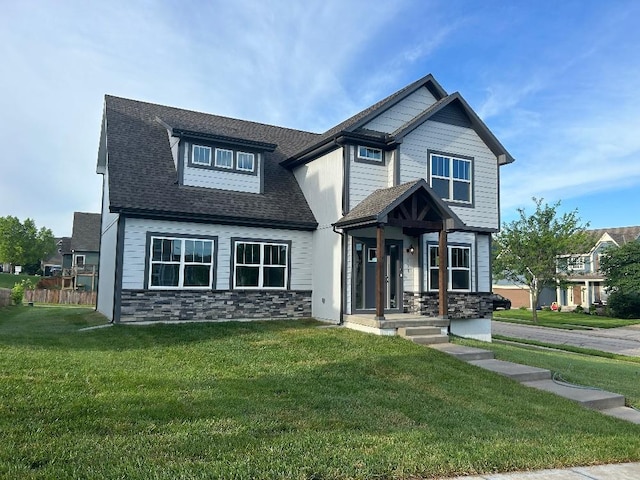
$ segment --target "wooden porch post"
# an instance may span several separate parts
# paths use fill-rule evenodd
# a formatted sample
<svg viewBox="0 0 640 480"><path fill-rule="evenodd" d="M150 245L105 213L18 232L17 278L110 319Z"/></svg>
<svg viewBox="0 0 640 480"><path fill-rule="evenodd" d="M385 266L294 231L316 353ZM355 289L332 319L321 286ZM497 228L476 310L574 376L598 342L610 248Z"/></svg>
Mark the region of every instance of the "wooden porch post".
<svg viewBox="0 0 640 480"><path fill-rule="evenodd" d="M377 231L376 270L376 320L384 320L384 312L385 278L385 270L384 266L385 260L385 244L384 225L380 223L377 227Z"/></svg>
<svg viewBox="0 0 640 480"><path fill-rule="evenodd" d="M442 318L448 318L448 297L447 293L448 285L448 273L447 264L448 258L447 237L447 233L443 224L443 226L439 233L439 316Z"/></svg>

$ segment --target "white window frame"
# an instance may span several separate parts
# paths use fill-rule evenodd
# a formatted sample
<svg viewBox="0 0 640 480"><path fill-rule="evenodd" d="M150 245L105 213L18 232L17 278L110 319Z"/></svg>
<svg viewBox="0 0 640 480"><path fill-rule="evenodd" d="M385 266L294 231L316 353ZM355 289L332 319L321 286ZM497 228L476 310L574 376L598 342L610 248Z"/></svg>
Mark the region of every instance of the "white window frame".
<svg viewBox="0 0 640 480"><path fill-rule="evenodd" d="M232 170L234 167L234 151L232 150L219 148L215 148L215 156L214 165L215 167L227 169ZM223 152L227 153L227 152L231 154L231 164L229 165L218 164L218 152Z"/></svg>
<svg viewBox="0 0 640 480"><path fill-rule="evenodd" d="M357 158L373 162L383 163L384 157L382 149L364 146L362 145L358 145L357 152ZM379 154L379 158L377 158L377 154Z"/></svg>
<svg viewBox="0 0 640 480"><path fill-rule="evenodd" d="M233 248L233 289L244 290L286 290L289 284L290 254L290 244L283 242L276 242L262 241L245 239L243 240L235 240ZM284 280L283 287L264 286L264 268L272 265L264 263L265 255L264 256L265 246L270 246L285 247ZM239 244L252 245L260 245L260 258L259 263L253 264L237 263L237 249ZM237 267L258 267L258 286L251 286L237 285ZM279 264L277 267L281 267Z"/></svg>
<svg viewBox="0 0 640 480"><path fill-rule="evenodd" d="M448 253L447 262L447 290L455 292L472 292L472 252L470 246L462 245L448 245L447 248ZM428 284L428 290L436 293L439 289L439 285L432 285L431 278L431 270L439 270L439 260L437 265L433 266L431 264L431 249L439 249L439 246L434 244L429 244L427 250L427 258L425 263L427 267L426 275ZM453 267L452 265L453 249L462 249L468 251L469 265L468 267ZM453 289L453 271L464 271L468 272L469 284L469 289Z"/></svg>
<svg viewBox="0 0 640 480"><path fill-rule="evenodd" d="M196 144L192 144L192 156L191 161L193 165L196 165L211 166L211 157L212 153L211 151L211 147L203 145ZM196 149L201 149L205 151L208 151L208 162L206 162L196 161L196 154L195 156Z"/></svg>
<svg viewBox="0 0 640 480"><path fill-rule="evenodd" d="M86 257L83 253L82 255L76 255L75 258L75 266L78 268L84 268L86 264ZM81 265L79 261L80 257L82 259L82 263Z"/></svg>
<svg viewBox="0 0 640 480"><path fill-rule="evenodd" d="M429 184L433 189L433 179L447 180L448 184L448 196L442 199L451 202L461 204L473 204L473 160L466 158L462 158L450 155L437 153L434 152L429 154ZM433 170L433 157L439 157L448 160L449 176L438 175L434 174ZM454 186L455 182L465 183L469 185L469 200L458 200L454 199ZM469 179L457 178L454 177L454 161L463 162L468 164L469 175Z"/></svg>
<svg viewBox="0 0 640 480"><path fill-rule="evenodd" d="M567 263L567 269L571 271L581 271L585 270L586 262L586 260L584 256L580 256L576 257L569 257Z"/></svg>
<svg viewBox="0 0 640 480"><path fill-rule="evenodd" d="M148 256L149 263L148 280L148 288L160 290L179 290L186 289L209 290L213 288L216 250L216 242L211 238L185 237L178 237L159 235L152 235L150 238ZM180 261L171 261L153 260L153 250L154 240L162 240L181 241ZM153 264L170 264L179 265L178 276L178 286L171 286L153 285L152 281L153 277ZM188 262L185 258L186 252L185 241L199 241L206 242L211 244L211 262ZM208 285L200 286L192 286L190 285L184 286L184 277L185 267L191 265L204 265L209 266L209 281Z"/></svg>
<svg viewBox="0 0 640 480"><path fill-rule="evenodd" d="M250 172L254 172L255 168L255 154L253 153L239 151L237 152L236 165L236 170L241 171ZM251 168L243 168L240 166L241 162L241 158L245 156L248 160L250 157L251 161Z"/></svg>

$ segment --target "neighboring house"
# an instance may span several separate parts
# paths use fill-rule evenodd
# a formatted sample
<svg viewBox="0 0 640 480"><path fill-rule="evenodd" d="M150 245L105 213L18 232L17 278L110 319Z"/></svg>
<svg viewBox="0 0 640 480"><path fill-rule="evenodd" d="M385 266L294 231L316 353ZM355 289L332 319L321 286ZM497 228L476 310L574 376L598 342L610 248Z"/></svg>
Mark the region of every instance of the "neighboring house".
<svg viewBox="0 0 640 480"><path fill-rule="evenodd" d="M61 274L63 263L63 258L64 254L70 253L71 237L55 237L56 247L56 252L47 259L41 262L41 268L44 276L56 276Z"/></svg>
<svg viewBox="0 0 640 480"><path fill-rule="evenodd" d="M430 74L321 134L301 131L120 98L106 95L97 170L103 177L103 193L101 255L97 309L113 321L254 319L311 317L381 332L386 317L395 314L448 318L453 333L490 339L491 289L490 257L491 234L499 229L499 167L514 160L458 93L447 94Z"/></svg>
<svg viewBox="0 0 640 480"><path fill-rule="evenodd" d="M533 309L533 301L531 293L527 285L519 281L515 282L503 279L493 281L493 292L501 295L511 300L511 304L512 308L519 308L523 307L529 309ZM538 308L549 306L556 301L556 292L553 288L544 287L540 293L537 305Z"/></svg>
<svg viewBox="0 0 640 480"><path fill-rule="evenodd" d="M62 288L89 291L94 291L97 286L99 267L99 263L101 214L94 213L74 212L72 235L68 249L62 251Z"/></svg>
<svg viewBox="0 0 640 480"><path fill-rule="evenodd" d="M557 296L559 304L564 307L574 308L579 305L586 309L595 303L606 303L607 294L604 288L605 277L600 271L600 260L608 248L621 246L629 242L640 240L640 226L609 228L589 230L594 239L594 246L588 253L580 256L567 257L567 265L566 286L557 288Z"/></svg>

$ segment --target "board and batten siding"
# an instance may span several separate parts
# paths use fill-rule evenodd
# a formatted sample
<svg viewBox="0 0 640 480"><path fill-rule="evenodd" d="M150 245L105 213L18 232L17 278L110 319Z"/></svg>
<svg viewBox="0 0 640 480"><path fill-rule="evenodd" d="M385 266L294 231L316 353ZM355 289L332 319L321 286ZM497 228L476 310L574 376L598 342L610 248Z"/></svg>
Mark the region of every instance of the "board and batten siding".
<svg viewBox="0 0 640 480"><path fill-rule="evenodd" d="M381 132L390 133L394 132L413 119L437 101L426 87L422 87L407 97L385 111L363 126L366 129Z"/></svg>
<svg viewBox="0 0 640 480"><path fill-rule="evenodd" d="M109 212L109 196L108 173L108 167L106 167L103 176L103 197L101 223L100 255L99 264L97 306L97 310L111 320L113 319L114 285L115 279L116 251L118 223L119 215Z"/></svg>
<svg viewBox="0 0 640 480"><path fill-rule="evenodd" d="M231 250L231 238L254 238L258 240L291 240L291 264L290 285L292 290L312 290L312 284L312 232L276 229L180 222L131 218L127 218L125 230L122 289L144 289L145 260L148 254L146 247L147 231L169 235L175 234L195 236L216 236L218 240L218 249L216 259L216 290L230 290Z"/></svg>
<svg viewBox="0 0 640 480"><path fill-rule="evenodd" d="M312 290L312 314L315 318L337 322L340 320L341 295L341 235L333 231L332 224L342 217L342 196L344 183L343 164L343 149L337 149L329 153L295 169L294 175L318 223L318 228L313 232L312 249L312 265L313 269Z"/></svg>
<svg viewBox="0 0 640 480"><path fill-rule="evenodd" d="M424 177L428 181L427 171L428 165L428 151L433 150L455 155L473 157L472 174L472 183L473 207L465 206L459 206L454 203L449 204L452 209L466 225L475 227L499 229L498 196L498 167L497 158L480 138L473 129L432 121L427 121L408 134L404 139L401 149L400 178L402 183Z"/></svg>
<svg viewBox="0 0 640 480"><path fill-rule="evenodd" d="M190 149L188 143L185 143L183 163L184 164L183 185L253 193L261 193L261 181L263 157L262 154L255 154L255 164L256 170L255 174L244 173L232 171L226 171L218 169L200 168L189 165L188 157ZM214 155L212 146L212 157Z"/></svg>
<svg viewBox="0 0 640 480"><path fill-rule="evenodd" d="M349 146L349 164L349 210L353 209L358 204L376 190L386 188L393 185L389 183L390 177L388 172L389 162L385 161L384 164L377 165L370 163L365 163L356 161L356 146Z"/></svg>
<svg viewBox="0 0 640 480"><path fill-rule="evenodd" d="M477 246L477 264L478 272L477 277L478 281L477 292L491 292L492 288L491 283L491 271L490 260L491 256L490 247L490 240L491 238L489 234L477 234L476 238Z"/></svg>

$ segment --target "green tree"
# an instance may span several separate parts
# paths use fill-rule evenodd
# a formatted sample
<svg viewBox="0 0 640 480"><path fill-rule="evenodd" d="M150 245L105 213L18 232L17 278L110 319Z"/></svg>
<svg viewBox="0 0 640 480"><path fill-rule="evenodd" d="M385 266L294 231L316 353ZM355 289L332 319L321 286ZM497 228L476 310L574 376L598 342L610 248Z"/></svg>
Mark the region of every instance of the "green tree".
<svg viewBox="0 0 640 480"><path fill-rule="evenodd" d="M55 251L56 247L55 240L50 229L44 227L37 229L35 222L28 218L23 223L16 217L9 216L5 217L0 217L0 262L5 262L11 264L12 272L15 265L22 265L36 263L49 256Z"/></svg>
<svg viewBox="0 0 640 480"><path fill-rule="evenodd" d="M640 318L640 241L635 241L624 244L620 247L611 247L601 259L600 268L606 277L605 286L610 293L608 303L615 316L623 318Z"/></svg>
<svg viewBox="0 0 640 480"><path fill-rule="evenodd" d="M502 278L526 284L531 294L533 305L533 321L537 323L537 313L536 308L540 293L545 286L555 287L557 282L561 281L566 271L566 263L571 256L585 252L593 245L593 238L585 231L589 224L582 224L576 209L559 217L557 212L560 202L551 205L543 204L543 199L532 198L537 209L529 216L524 209L518 209L519 219L503 225L501 232L494 236L493 261L493 273L496 278ZM563 256L564 262L558 262L559 256Z"/></svg>

